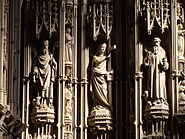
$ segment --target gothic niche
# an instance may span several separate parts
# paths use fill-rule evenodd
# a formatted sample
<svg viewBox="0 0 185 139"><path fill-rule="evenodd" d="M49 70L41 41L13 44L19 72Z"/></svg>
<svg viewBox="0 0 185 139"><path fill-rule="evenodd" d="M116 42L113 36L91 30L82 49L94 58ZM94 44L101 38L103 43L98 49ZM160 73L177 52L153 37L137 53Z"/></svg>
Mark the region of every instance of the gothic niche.
<svg viewBox="0 0 185 139"><path fill-rule="evenodd" d="M72 37L72 33L71 35L72 31L72 25L68 24L66 24L65 29L65 46L66 54L65 52L66 56L65 54L65 60L66 64L72 64L72 47L74 43L74 41Z"/></svg>
<svg viewBox="0 0 185 139"><path fill-rule="evenodd" d="M92 69L91 82L91 86L92 90L91 91L93 98L93 107L91 110L90 115L88 118L89 125L92 127L91 130L93 133L98 134L102 134L112 130L112 113L110 101L108 95L108 80L110 77L112 73L112 71L107 71L107 62L111 55L110 56L111 51L115 49L115 46L108 48L106 43L100 43L97 48L97 52L96 53L93 57L92 62Z"/></svg>
<svg viewBox="0 0 185 139"><path fill-rule="evenodd" d="M152 32L152 30L156 24L154 23L157 23L157 27L158 25L161 29L161 33L164 33L164 30L167 28L169 28L170 22L170 7L169 0L163 0L165 1L160 0L156 0L152 1L148 0L143 0L142 7L143 5L143 15L146 19L147 31L150 36Z"/></svg>
<svg viewBox="0 0 185 139"><path fill-rule="evenodd" d="M177 19L176 23L177 33L177 46L178 58L177 56L178 60L178 69L181 74L180 76L182 77L184 73L184 59L185 61L184 56L184 36L185 32L184 27L184 11L181 4L179 3L178 2L176 8L177 14L176 12Z"/></svg>
<svg viewBox="0 0 185 139"><path fill-rule="evenodd" d="M58 17L59 13L59 4L58 0L49 1L47 0L41 0L43 1L37 0L31 0L33 4L33 9L32 9L35 15L34 14L35 18L36 26L35 25L36 37L39 39L41 36L41 34L44 30L47 35L50 39L53 34L53 33L57 32L57 30L59 26L59 22Z"/></svg>
<svg viewBox="0 0 185 139"><path fill-rule="evenodd" d="M33 83L35 84L36 88L34 93L36 97L32 100L33 106L31 116L32 121L37 127L36 126L37 131L34 133L33 138L40 138L38 137L45 138L52 138L55 136L51 135L52 131L52 124L54 121L55 115L53 103L53 87L57 73L57 63L55 59L49 50L49 41L47 40L43 40L42 43L40 51L39 51L34 64L33 65L33 73L32 71L33 79Z"/></svg>
<svg viewBox="0 0 185 139"><path fill-rule="evenodd" d="M65 30L65 77L66 77L64 93L65 105L64 103L65 108L64 113L64 119L65 125L64 138L68 139L72 139L73 137L73 99L74 95L73 86L73 74L74 56L74 52L75 48L73 47L74 45L73 28L73 7L73 1L69 0L67 0L66 3L66 7Z"/></svg>
<svg viewBox="0 0 185 139"><path fill-rule="evenodd" d="M92 29L91 32L92 39L94 43L92 47L95 52L93 55L92 60L91 72L90 85L90 92L94 103L88 118L88 124L90 127L91 132L97 136L98 139L101 135L101 137L106 138L106 136L109 136L109 133L112 129L112 104L110 103L112 98L109 97L112 92L111 91L112 87L110 82L114 80L113 79L112 77L113 73L111 65L111 51L115 49L116 49L116 45L112 46L110 45L111 39L111 34L113 23L113 4L112 0L106 0L104 1L100 0L96 0L94 1L90 1L90 17Z"/></svg>
<svg viewBox="0 0 185 139"><path fill-rule="evenodd" d="M146 123L147 125L145 130L144 128L144 137L148 138L149 137L162 137L162 138L166 137L165 133L166 123L167 125L167 120L169 116L169 106L167 102L166 78L166 70L168 70L169 66L168 60L166 55L166 51L164 49L160 44L161 40L158 36L153 39L153 48L150 50L146 50L146 55L144 58L144 68L146 68L148 72L147 77L148 78L144 77L147 81L147 90L144 91L144 99L145 103L144 114L144 118L146 119Z"/></svg>

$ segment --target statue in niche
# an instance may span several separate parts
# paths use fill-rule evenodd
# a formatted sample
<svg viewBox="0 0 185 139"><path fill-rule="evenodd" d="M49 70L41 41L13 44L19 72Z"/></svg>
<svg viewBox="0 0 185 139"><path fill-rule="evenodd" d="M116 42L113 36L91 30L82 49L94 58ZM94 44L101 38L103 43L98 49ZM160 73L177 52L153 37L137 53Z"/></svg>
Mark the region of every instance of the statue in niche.
<svg viewBox="0 0 185 139"><path fill-rule="evenodd" d="M184 58L184 33L183 26L184 25L180 24L178 26L178 37L177 41L178 49L178 58L183 60Z"/></svg>
<svg viewBox="0 0 185 139"><path fill-rule="evenodd" d="M185 80L181 81L179 83L179 101L178 99L179 103L179 112L184 112L185 110Z"/></svg>
<svg viewBox="0 0 185 139"><path fill-rule="evenodd" d="M72 27L68 24L66 25L65 38L65 44L66 48L65 46L66 52L66 56L65 54L66 60L65 58L66 62L67 62L71 63L72 61L72 51L73 39L71 35L71 31Z"/></svg>
<svg viewBox="0 0 185 139"><path fill-rule="evenodd" d="M108 99L108 95L106 77L108 75L107 66L107 60L110 56L110 54L108 55L106 55L106 52L107 44L105 43L99 45L96 55L93 56L92 65L92 89L94 96L94 102L95 106L102 106L109 107L110 105Z"/></svg>
<svg viewBox="0 0 185 139"><path fill-rule="evenodd" d="M180 102L183 101L185 102L185 93L184 95L185 89L185 80L181 81L179 83L179 100Z"/></svg>
<svg viewBox="0 0 185 139"><path fill-rule="evenodd" d="M165 50L160 46L160 42L161 42L160 38L156 37L153 41L153 47L151 51L147 51L146 57L144 59L144 65L147 66L148 66L148 78L147 82L148 82L147 86L147 90L149 93L150 98L155 99L153 100L157 99L158 102L165 101L166 101L167 97L166 90L166 75L165 71L169 68L169 65L167 59Z"/></svg>
<svg viewBox="0 0 185 139"><path fill-rule="evenodd" d="M72 116L72 91L71 90L72 84L68 83L66 84L65 93L65 116L69 117L68 118Z"/></svg>
<svg viewBox="0 0 185 139"><path fill-rule="evenodd" d="M46 101L49 100L49 105L52 106L53 102L53 84L55 80L57 68L57 64L53 56L49 51L49 42L48 40L44 40L43 42L42 49L39 56L37 58L35 65L33 69L33 81L38 84L39 88L38 97L36 98L40 98L41 95L41 102L36 102L38 106L39 105L46 105Z"/></svg>

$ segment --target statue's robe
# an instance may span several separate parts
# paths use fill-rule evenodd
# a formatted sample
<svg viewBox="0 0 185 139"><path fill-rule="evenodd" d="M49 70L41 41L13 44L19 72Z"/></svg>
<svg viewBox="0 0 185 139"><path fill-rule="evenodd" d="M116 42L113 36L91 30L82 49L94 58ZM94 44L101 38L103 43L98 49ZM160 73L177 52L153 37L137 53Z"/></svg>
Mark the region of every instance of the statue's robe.
<svg viewBox="0 0 185 139"><path fill-rule="evenodd" d="M54 67L55 66L57 66L52 64L57 62L55 60L55 58L54 60L52 53L51 55L47 49L45 49L45 53L39 56L38 55L37 62L38 74L38 78L40 85L42 91L46 91L46 96L44 97L48 97L49 93L48 95L49 92L52 98L52 92L51 92L53 88L52 87L54 80L55 80L56 70Z"/></svg>
<svg viewBox="0 0 185 139"><path fill-rule="evenodd" d="M166 66L163 66L163 60L166 59L167 59L165 50L161 47L156 48L154 47L152 51L153 52L149 51L147 52L151 54L146 54L152 56L152 60L147 65L146 61L147 57L145 58L144 63L145 65L149 66L148 69L148 73L147 88L148 92L149 90L150 97L155 99L158 98L162 98L166 100L167 99L166 86L166 75L165 70L167 70L169 66L168 64L168 62ZM154 54L154 49L157 49L157 52L155 53Z"/></svg>
<svg viewBox="0 0 185 139"><path fill-rule="evenodd" d="M108 94L107 87L107 83L105 77L107 75L106 64L106 56L94 56L93 59L92 81L92 90L94 94L94 100L96 107L97 105L106 106L110 106L109 102L108 101L107 92Z"/></svg>

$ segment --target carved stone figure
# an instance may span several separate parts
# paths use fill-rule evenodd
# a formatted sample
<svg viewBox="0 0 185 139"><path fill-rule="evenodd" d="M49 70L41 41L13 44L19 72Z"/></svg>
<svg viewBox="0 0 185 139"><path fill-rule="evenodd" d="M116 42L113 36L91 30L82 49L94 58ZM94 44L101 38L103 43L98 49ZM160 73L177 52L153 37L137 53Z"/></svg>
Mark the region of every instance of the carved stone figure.
<svg viewBox="0 0 185 139"><path fill-rule="evenodd" d="M72 118L72 95L71 88L71 84L68 84L68 89L66 86L65 93L65 116L69 118Z"/></svg>
<svg viewBox="0 0 185 139"><path fill-rule="evenodd" d="M185 110L185 80L181 81L179 83L179 98L178 96L179 100L178 99L179 102L179 112L183 112L184 114Z"/></svg>
<svg viewBox="0 0 185 139"><path fill-rule="evenodd" d="M92 75L92 90L94 94L94 100L95 106L101 105L102 106L110 106L107 95L108 94L107 87L107 83L105 78L108 72L107 71L106 64L107 66L107 60L110 56L109 54L107 57L106 52L106 47L107 47L106 43L102 43L104 44L99 45L96 55L93 57L92 66L93 64Z"/></svg>
<svg viewBox="0 0 185 139"><path fill-rule="evenodd" d="M50 103L52 104L53 98L53 84L55 80L56 72L57 68L57 64L53 56L49 51L48 46L49 48L49 41L44 39L42 49L40 55L37 57L36 64L33 69L33 74L34 74L33 78L34 82L38 84L39 88L39 93L42 93L37 96L40 96L41 94L41 104L43 104L43 98L48 98L50 99Z"/></svg>
<svg viewBox="0 0 185 139"><path fill-rule="evenodd" d="M66 60L65 58L66 62L72 62L72 51L73 39L71 35L71 27L68 25L66 25L65 39L65 43L66 49L65 47L66 51Z"/></svg>
<svg viewBox="0 0 185 139"><path fill-rule="evenodd" d="M184 25L180 24L178 26L178 36L177 40L178 50L178 58L180 59L184 59L184 33L183 26Z"/></svg>
<svg viewBox="0 0 185 139"><path fill-rule="evenodd" d="M184 37L182 36L178 36L178 58L180 59L184 59Z"/></svg>
<svg viewBox="0 0 185 139"><path fill-rule="evenodd" d="M181 81L180 80L179 87L179 93L180 93L179 97L179 101L185 101L185 93L184 95L185 89L185 80Z"/></svg>
<svg viewBox="0 0 185 139"><path fill-rule="evenodd" d="M147 89L149 93L149 95L152 99L156 99L156 98L161 100L161 99L165 100L167 99L166 92L166 76L165 69L166 71L169 67L169 65L167 59L165 50L160 46L160 42L161 42L160 38L156 37L153 41L153 48L151 51L147 51L146 57L144 59L144 65L147 66L148 66L148 78L147 83L148 81Z"/></svg>

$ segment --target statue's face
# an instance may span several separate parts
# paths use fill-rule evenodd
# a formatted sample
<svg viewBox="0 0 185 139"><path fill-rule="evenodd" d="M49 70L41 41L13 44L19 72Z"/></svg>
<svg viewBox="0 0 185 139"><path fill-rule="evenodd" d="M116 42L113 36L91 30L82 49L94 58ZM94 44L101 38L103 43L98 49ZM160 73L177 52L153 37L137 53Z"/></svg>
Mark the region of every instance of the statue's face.
<svg viewBox="0 0 185 139"><path fill-rule="evenodd" d="M71 32L71 29L70 28L66 28L66 32L69 33Z"/></svg>
<svg viewBox="0 0 185 139"><path fill-rule="evenodd" d="M154 46L160 46L160 40L154 40L153 43Z"/></svg>
<svg viewBox="0 0 185 139"><path fill-rule="evenodd" d="M49 45L49 44L48 40L45 40L44 43L44 48L48 49Z"/></svg>
<svg viewBox="0 0 185 139"><path fill-rule="evenodd" d="M107 45L105 44L107 43L104 43L100 46L99 51L101 53L105 53Z"/></svg>

